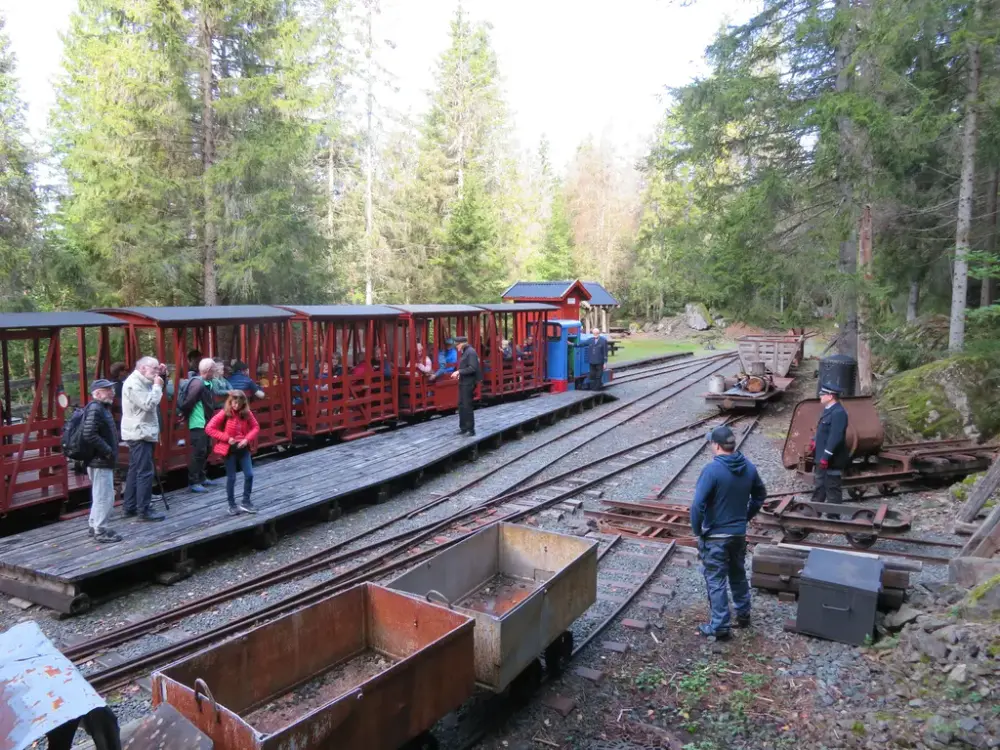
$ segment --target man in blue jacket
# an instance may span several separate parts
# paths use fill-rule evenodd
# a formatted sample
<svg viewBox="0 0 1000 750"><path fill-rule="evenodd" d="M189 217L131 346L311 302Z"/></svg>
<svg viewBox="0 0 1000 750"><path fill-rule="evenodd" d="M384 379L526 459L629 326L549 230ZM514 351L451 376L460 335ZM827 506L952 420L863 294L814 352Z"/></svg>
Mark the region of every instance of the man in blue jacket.
<svg viewBox="0 0 1000 750"><path fill-rule="evenodd" d="M818 423L812 447L815 455L813 501L838 504L842 502L842 472L850 465L851 457L846 438L848 423L848 416L846 410L839 400L840 391L836 386L822 385L820 391L820 400L824 408Z"/></svg>
<svg viewBox="0 0 1000 750"><path fill-rule="evenodd" d="M707 435L715 457L702 471L697 482L690 514L692 530L699 540L698 547L703 567L711 609L711 623L699 626L699 634L722 640L730 637L731 619L726 584L732 592L737 615L735 627L749 627L751 602L745 566L747 523L760 511L766 496L766 489L754 465L736 450L736 437L728 426L719 426Z"/></svg>
<svg viewBox="0 0 1000 750"><path fill-rule="evenodd" d="M589 390L596 391L603 391L603 370L608 358L608 344L606 339L602 337L598 328L593 328L591 332L592 336L587 345L587 359L589 366Z"/></svg>

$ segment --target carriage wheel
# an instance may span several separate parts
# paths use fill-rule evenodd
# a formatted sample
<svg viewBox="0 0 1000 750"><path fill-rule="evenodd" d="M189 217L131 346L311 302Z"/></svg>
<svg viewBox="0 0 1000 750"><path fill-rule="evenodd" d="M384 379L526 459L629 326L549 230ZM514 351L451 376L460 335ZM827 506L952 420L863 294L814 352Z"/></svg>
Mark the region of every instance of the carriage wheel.
<svg viewBox="0 0 1000 750"><path fill-rule="evenodd" d="M796 542L801 541L808 537L812 530L807 528L797 527L786 527L782 525L784 540L790 542ZM789 507L789 512L796 513L802 516L810 518L818 518L819 515L813 507L804 503L795 503Z"/></svg>
<svg viewBox="0 0 1000 750"><path fill-rule="evenodd" d="M886 497L892 496L896 493L897 489L894 485L887 483L880 483L877 488L881 496Z"/></svg>
<svg viewBox="0 0 1000 750"><path fill-rule="evenodd" d="M867 549L873 546L878 538L877 534L845 533L845 536L851 546L857 549ZM868 510L861 510L853 513L852 520L873 520L875 516L875 512Z"/></svg>
<svg viewBox="0 0 1000 750"><path fill-rule="evenodd" d="M536 658L519 674L514 678L509 687L509 694L512 701L516 703L525 703L530 701L540 684L542 679L542 666L539 660Z"/></svg>
<svg viewBox="0 0 1000 750"><path fill-rule="evenodd" d="M848 493L851 498L856 501L862 500L866 494L868 488L864 487L848 487Z"/></svg>

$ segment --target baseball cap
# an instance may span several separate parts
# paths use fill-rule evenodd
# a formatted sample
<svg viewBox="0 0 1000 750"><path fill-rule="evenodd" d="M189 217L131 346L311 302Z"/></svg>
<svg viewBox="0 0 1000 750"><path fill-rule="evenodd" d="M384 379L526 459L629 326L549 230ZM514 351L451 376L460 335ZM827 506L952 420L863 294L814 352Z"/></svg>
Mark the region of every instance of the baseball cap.
<svg viewBox="0 0 1000 750"><path fill-rule="evenodd" d="M717 444L726 449L734 448L736 444L735 435L728 426L722 425L711 430L705 437L708 442Z"/></svg>
<svg viewBox="0 0 1000 750"><path fill-rule="evenodd" d="M453 340L457 343L466 343L468 342L468 338L464 336L458 336Z"/></svg>
<svg viewBox="0 0 1000 750"><path fill-rule="evenodd" d="M101 378L103 379L97 379L92 382L90 387L92 391L99 389L110 388L115 388L115 383L109 380Z"/></svg>
<svg viewBox="0 0 1000 750"><path fill-rule="evenodd" d="M452 345L455 343L455 339L450 337L445 340L445 344L448 345Z"/></svg>

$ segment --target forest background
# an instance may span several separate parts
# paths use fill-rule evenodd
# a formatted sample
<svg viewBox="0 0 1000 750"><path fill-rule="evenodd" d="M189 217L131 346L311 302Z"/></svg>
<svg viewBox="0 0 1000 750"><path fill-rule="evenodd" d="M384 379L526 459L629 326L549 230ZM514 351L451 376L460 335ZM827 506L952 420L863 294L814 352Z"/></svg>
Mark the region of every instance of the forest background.
<svg viewBox="0 0 1000 750"><path fill-rule="evenodd" d="M518 144L489 24L472 21L458 3L424 114L415 122L387 109L377 92L393 85L391 42L375 34L378 0L81 0L71 22L45 144L27 136L14 56L0 20L0 303L4 310L88 308L99 305L318 302L493 301L512 280L584 278L602 281L624 304L619 320L656 320L696 300L731 318L773 327L836 319L841 350L854 355L867 341L911 365L894 332L923 314L947 314L945 346L953 351L995 345L1000 318L993 278L1000 275L997 245L997 196L1000 179L1000 8L997 0L764 0L747 23L722 28L705 54L710 73L666 94L661 122L642 159L630 160L605 141L585 139L566 166L553 165L548 142Z"/></svg>

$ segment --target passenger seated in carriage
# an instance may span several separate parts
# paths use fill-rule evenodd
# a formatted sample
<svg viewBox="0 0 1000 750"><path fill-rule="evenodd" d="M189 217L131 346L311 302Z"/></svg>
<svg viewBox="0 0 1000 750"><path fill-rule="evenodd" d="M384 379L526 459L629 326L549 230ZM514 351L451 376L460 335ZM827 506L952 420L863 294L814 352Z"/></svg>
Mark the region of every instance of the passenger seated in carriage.
<svg viewBox="0 0 1000 750"><path fill-rule="evenodd" d="M445 342L445 349L438 353L438 370L431 375L431 380L437 379L440 376L453 373L456 369L458 361L458 355L455 346L455 340L452 338L447 338Z"/></svg>
<svg viewBox="0 0 1000 750"><path fill-rule="evenodd" d="M425 354L423 344L417 341L416 347L415 365L413 360L407 363L407 370L412 371L415 366L416 370L426 376L430 375L433 370L433 365L430 357Z"/></svg>

